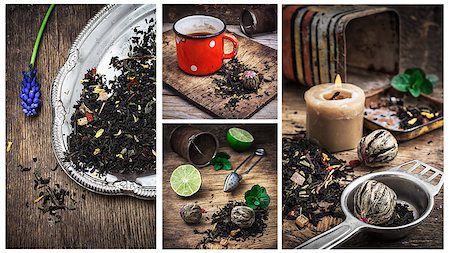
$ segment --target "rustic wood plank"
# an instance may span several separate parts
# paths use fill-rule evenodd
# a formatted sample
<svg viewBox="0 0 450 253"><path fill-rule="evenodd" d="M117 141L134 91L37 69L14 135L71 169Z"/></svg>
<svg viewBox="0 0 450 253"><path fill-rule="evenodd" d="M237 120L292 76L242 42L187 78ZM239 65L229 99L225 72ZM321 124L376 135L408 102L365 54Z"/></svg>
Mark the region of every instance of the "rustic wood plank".
<svg viewBox="0 0 450 253"><path fill-rule="evenodd" d="M238 36L239 46L239 52L237 57L245 64L252 68L259 70L264 76L272 79L273 81L264 83L259 90L257 94L251 94L251 99L241 101L234 111L223 108L228 100L215 95L215 91L214 86L211 81L213 76L217 77L217 75L202 77L191 76L186 74L177 67L176 51L173 31L168 31L163 34L163 82L178 92L180 96L193 103L198 107L205 111L209 112L212 116L222 118L249 118L269 102L276 97L277 91L277 51L242 36ZM270 68L264 71L266 62L269 63ZM230 45L227 43L225 47L227 52L230 50ZM163 109L173 110L169 105Z"/></svg>
<svg viewBox="0 0 450 253"><path fill-rule="evenodd" d="M177 91L171 88L169 85L163 84L163 119L180 119L178 118L190 119L194 118L199 119L215 118L212 115L197 107L188 101L179 96ZM277 105L278 103L277 98L275 98L252 116L252 119L260 119L277 118ZM277 50L277 33L272 33L270 34L259 35L251 39L257 42ZM242 36L243 34L238 25L230 25L226 28L231 32ZM163 23L163 32L171 30L173 25L172 23Z"/></svg>
<svg viewBox="0 0 450 253"><path fill-rule="evenodd" d="M19 100L20 84L22 77L22 71L26 69L38 29L47 9L48 5L7 5L6 74L6 139L13 142L12 150L6 154L6 217L6 248L155 248L156 216L155 201L146 201L125 197L114 197L104 196L85 191L75 183L60 169L52 171L57 163L52 150L51 137L52 113L50 103L50 91L53 78L66 60L69 47L90 18L94 16L103 6L99 5L58 5L51 16L42 40L39 54L37 59L38 77L41 86L43 103L40 115L34 118L27 118L22 114ZM42 171L43 176L51 176L51 184L56 183L75 193L78 201L77 210L62 212L62 222L55 224L47 222L48 215L44 215L31 203L40 192L33 190L33 172L36 168ZM28 172L22 172L16 167L20 164L33 169ZM33 162L32 157L38 158L37 162ZM85 194L85 200L80 196ZM25 203L29 203L28 209Z"/></svg>
<svg viewBox="0 0 450 253"><path fill-rule="evenodd" d="M365 234L358 235L339 247L346 248L443 248L443 188L435 198L435 205L429 217L406 237L397 241L392 241L382 240L376 237ZM438 129L418 138L406 142L400 143L398 156L387 166L379 169L383 170L414 159L418 159L439 169L443 170L443 129ZM283 82L283 136L288 137L294 135L304 129L306 121L306 106L303 97L306 88L297 84L287 82ZM300 230L295 226L295 221L287 220L283 220L283 248L293 248L324 231L341 222L340 220L325 220L318 232L311 229ZM347 161L357 159L356 149L350 151L342 152L335 154L340 158ZM372 170L361 166L355 169L355 175L360 176L372 172Z"/></svg>
<svg viewBox="0 0 450 253"><path fill-rule="evenodd" d="M181 164L185 164L186 160L171 150L169 143L169 135L175 125L164 125L164 153L163 176L163 248L195 248L204 235L194 234L193 229L203 231L212 227L204 217L209 217L221 207L231 200L244 201L244 193L257 183L266 188L271 200L269 207L269 218L267 222L268 226L263 236L256 238L251 238L243 242L230 241L228 248L277 248L277 176L276 139L277 133L275 125L248 125L238 126L246 129L251 132L255 139L253 147L264 147L268 154L261 161L248 175L244 176L244 181L233 193L223 193L223 181L230 171L214 171L211 165L200 169L202 177L202 186L199 192L188 198L179 197L170 187L170 176L173 170ZM231 126L221 125L195 125L200 129L211 132L218 137L220 145L219 151L224 151L230 154L232 164L236 166L252 152L238 153L230 149L226 140L226 130ZM186 225L180 217L178 211L185 203L196 202L208 212L204 216L201 224L193 226ZM220 245L211 245L211 248L220 248Z"/></svg>

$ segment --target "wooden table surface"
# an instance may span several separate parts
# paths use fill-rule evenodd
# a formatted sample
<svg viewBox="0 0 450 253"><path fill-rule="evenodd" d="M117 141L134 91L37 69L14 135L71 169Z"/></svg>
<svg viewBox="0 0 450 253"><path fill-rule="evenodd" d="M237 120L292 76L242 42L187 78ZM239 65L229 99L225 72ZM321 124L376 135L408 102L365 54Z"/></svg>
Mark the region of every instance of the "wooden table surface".
<svg viewBox="0 0 450 253"><path fill-rule="evenodd" d="M187 164L186 160L171 150L168 137L175 125L164 125L164 134L163 195L163 248L195 248L204 235L193 233L194 228L201 231L212 228L206 217L211 218L212 214L231 200L244 201L244 195L255 183L265 187L271 200L268 209L269 214L266 229L263 236L256 238L250 238L243 242L229 241L228 248L277 248L277 176L276 139L277 133L275 125L249 125L237 126L247 130L256 138L252 148L263 147L267 154L249 174L245 175L244 179L237 189L231 193L223 193L223 184L225 177L231 172L222 170L216 171L210 166L199 169L202 176L202 185L200 191L188 198L179 197L170 187L170 178L172 171L180 165ZM193 125L201 130L208 131L215 135L219 141L219 151L227 152L231 156L230 161L235 169L252 151L240 153L231 150L226 141L226 131L232 125ZM191 202L196 202L208 212L203 215L202 223L198 225L187 225L181 218L178 211L182 206ZM209 248L223 248L219 244L209 245ZM247 167L242 167L237 172L243 172ZM257 159L253 158L248 164L250 165Z"/></svg>
<svg viewBox="0 0 450 253"><path fill-rule="evenodd" d="M179 96L177 92L169 86L163 83L163 119L206 119L213 118L212 115L200 109L195 105ZM252 116L251 119L277 119L277 98L275 98ZM257 42L275 49L277 49L277 36L276 32L271 34L267 34L255 37L253 40ZM228 25L227 28L229 31L242 36L246 36L241 31L238 25ZM163 23L163 33L171 29L172 29L173 23Z"/></svg>
<svg viewBox="0 0 450 253"><path fill-rule="evenodd" d="M414 230L405 238L395 241L391 241L383 240L373 235L361 234L357 235L339 247L344 248L443 248L443 189L438 193L435 197L434 207L430 215ZM396 158L387 166L381 168L378 170L384 170L411 160L418 159L438 169L443 170L443 130L439 129L415 139L405 142L399 144L399 152ZM282 109L283 119L283 136L288 137L294 135L305 128L306 116L306 106L303 97L306 88L298 84L283 81L283 105ZM292 248L297 246L308 239L320 233L307 230L300 230L295 226L295 221L289 220L283 220L283 248ZM350 151L342 152L335 154L339 158L348 161L357 159L356 149ZM360 176L373 171L361 166L355 169L355 175ZM324 227L319 229L322 231L329 229ZM338 223L334 221L329 223L334 224Z"/></svg>
<svg viewBox="0 0 450 253"><path fill-rule="evenodd" d="M7 182L6 193L6 248L155 248L156 210L154 201L147 201L126 197L118 197L104 196L86 191L74 182L59 168L55 171L52 171L57 163L52 150L51 133L52 112L50 102L50 88L57 71L66 61L68 50L78 34L86 24L102 7L101 5L57 5L50 18L43 36L37 61L38 77L42 92L42 109L37 118L26 118L21 111L19 96L22 71L26 70L39 27L47 9L48 5L7 5L6 12L7 27L6 50L6 117L7 141L13 142L11 151L6 154ZM57 183L72 192L76 193L77 209L73 211L62 211L60 223L47 222L48 214L42 214L32 202L40 192L33 189L33 171L39 169L44 177L51 176L51 184ZM32 167L31 171L21 172L17 165ZM35 156L37 161L32 161Z"/></svg>

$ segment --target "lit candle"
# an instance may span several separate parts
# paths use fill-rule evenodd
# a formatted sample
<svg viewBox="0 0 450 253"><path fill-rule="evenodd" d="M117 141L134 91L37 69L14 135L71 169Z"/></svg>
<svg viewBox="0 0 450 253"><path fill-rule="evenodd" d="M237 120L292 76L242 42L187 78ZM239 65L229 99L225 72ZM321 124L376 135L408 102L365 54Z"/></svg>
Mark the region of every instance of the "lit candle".
<svg viewBox="0 0 450 253"><path fill-rule="evenodd" d="M356 148L362 136L363 130L363 118L365 98L364 90L352 84L342 83L338 74L334 83L323 84L314 86L305 92L305 98L307 110L307 121L306 126L308 138L319 143L322 146L331 152L337 152Z"/></svg>

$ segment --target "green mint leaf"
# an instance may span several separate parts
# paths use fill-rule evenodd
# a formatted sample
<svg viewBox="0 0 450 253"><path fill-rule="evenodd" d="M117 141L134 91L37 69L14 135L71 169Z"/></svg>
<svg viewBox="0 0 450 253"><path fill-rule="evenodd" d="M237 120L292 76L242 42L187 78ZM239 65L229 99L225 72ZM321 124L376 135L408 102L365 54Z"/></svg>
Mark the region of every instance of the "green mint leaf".
<svg viewBox="0 0 450 253"><path fill-rule="evenodd" d="M221 169L222 169L222 164L221 163L217 163L213 165L215 171L217 171Z"/></svg>
<svg viewBox="0 0 450 253"><path fill-rule="evenodd" d="M267 193L265 188L263 187L262 186L262 190L259 197L260 203L260 205L259 206L264 209L265 208L270 204L270 198Z"/></svg>
<svg viewBox="0 0 450 253"><path fill-rule="evenodd" d="M258 185L254 185L251 189L245 193L245 197L246 203L250 208L255 209L259 207L262 208L266 208L270 203L270 198L267 193L265 188Z"/></svg>
<svg viewBox="0 0 450 253"><path fill-rule="evenodd" d="M413 85L415 85L419 87L419 89L425 79L425 73L420 69L413 69L413 70L410 75L412 77L413 81ZM406 74L406 71L405 72Z"/></svg>
<svg viewBox="0 0 450 253"><path fill-rule="evenodd" d="M407 92L409 87L410 87L411 77L410 75L406 74L399 74L395 76L394 76L391 81L391 86L395 89L402 92Z"/></svg>
<svg viewBox="0 0 450 253"><path fill-rule="evenodd" d="M421 92L420 86L418 85L414 85L408 88L408 89L410 93L413 97L419 97Z"/></svg>
<svg viewBox="0 0 450 253"><path fill-rule="evenodd" d="M215 157L229 159L230 157L230 155L225 152L220 152L216 154Z"/></svg>
<svg viewBox="0 0 450 253"><path fill-rule="evenodd" d="M223 163L223 165L222 169L226 170L230 170L232 169L232 165L230 161L226 159L224 159L222 165Z"/></svg>
<svg viewBox="0 0 450 253"><path fill-rule="evenodd" d="M428 81L431 82L431 83L434 88L437 84L439 80L439 77L437 75L431 74L430 75L426 75L426 79L430 80Z"/></svg>
<svg viewBox="0 0 450 253"><path fill-rule="evenodd" d="M433 84L427 79L425 79L422 84L421 89L420 87L421 92L425 94L429 94L433 93Z"/></svg>
<svg viewBox="0 0 450 253"><path fill-rule="evenodd" d="M408 68L410 69L406 69L404 73L414 77L419 77L417 78L424 80L426 76L424 71L422 69L418 68Z"/></svg>

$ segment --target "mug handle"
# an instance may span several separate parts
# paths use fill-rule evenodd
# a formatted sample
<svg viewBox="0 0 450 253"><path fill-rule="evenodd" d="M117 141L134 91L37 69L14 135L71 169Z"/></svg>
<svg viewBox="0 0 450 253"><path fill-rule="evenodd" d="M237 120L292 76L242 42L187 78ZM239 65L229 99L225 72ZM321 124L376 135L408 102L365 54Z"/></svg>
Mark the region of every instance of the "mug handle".
<svg viewBox="0 0 450 253"><path fill-rule="evenodd" d="M228 53L224 53L223 58L226 59L234 58L237 55L238 51L238 43L237 39L234 35L226 33L224 33L223 36L224 39L226 39L230 40L233 44L233 48L232 52Z"/></svg>

